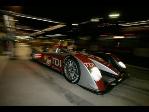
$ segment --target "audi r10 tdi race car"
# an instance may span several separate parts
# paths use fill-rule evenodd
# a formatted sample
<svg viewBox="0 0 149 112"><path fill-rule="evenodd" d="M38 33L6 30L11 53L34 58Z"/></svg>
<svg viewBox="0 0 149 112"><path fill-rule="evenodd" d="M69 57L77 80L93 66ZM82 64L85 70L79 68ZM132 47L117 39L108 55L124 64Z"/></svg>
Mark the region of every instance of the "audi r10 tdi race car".
<svg viewBox="0 0 149 112"><path fill-rule="evenodd" d="M71 83L77 84L83 87L93 91L95 92L99 92L104 93L108 87L112 85L116 85L123 80L128 77L127 73L126 72L126 68L125 64L116 58L115 57L111 57L117 62L114 62L118 65L115 65L104 58L99 56L92 55L88 53L79 51L73 51L64 47L59 45L56 45L52 47L46 47L42 50L39 48L33 48L32 53L32 59L42 63L53 69L58 71L63 74L67 81L68 81Z"/></svg>

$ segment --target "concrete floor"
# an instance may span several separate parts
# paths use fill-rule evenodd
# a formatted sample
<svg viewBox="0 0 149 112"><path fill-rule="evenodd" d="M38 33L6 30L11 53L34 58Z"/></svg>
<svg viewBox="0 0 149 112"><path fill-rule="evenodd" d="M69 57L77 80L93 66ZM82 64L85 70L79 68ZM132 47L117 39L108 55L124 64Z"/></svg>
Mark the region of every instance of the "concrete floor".
<svg viewBox="0 0 149 112"><path fill-rule="evenodd" d="M114 88L109 92L107 94L101 95L97 95L80 87L80 86L72 84L66 81L64 77L58 73L49 69L46 67L41 65L34 62L23 60L10 60L6 57L4 56L0 56L0 62L1 60L0 69L0 106L149 106L149 70L142 70L135 68L131 66L128 66L128 70L131 75L131 77L120 84Z"/></svg>

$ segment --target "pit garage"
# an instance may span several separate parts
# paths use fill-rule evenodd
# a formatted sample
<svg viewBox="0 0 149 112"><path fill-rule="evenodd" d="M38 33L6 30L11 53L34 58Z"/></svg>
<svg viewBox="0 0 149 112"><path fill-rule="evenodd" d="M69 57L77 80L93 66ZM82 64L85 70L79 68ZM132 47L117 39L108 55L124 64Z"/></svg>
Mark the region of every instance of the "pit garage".
<svg viewBox="0 0 149 112"><path fill-rule="evenodd" d="M74 7L59 7L60 11L52 12L56 8L46 6L41 8L30 6L4 6L0 7L0 53L0 106L149 106L149 46L148 42L149 30L149 15L137 12L144 12L149 9L144 4L144 8L138 9L137 5L132 8L128 5L127 9L123 5L121 6L117 5L117 9L112 3L108 2L92 7L78 7L77 9ZM128 77L123 80L123 76L118 76L125 68L127 71ZM71 72L77 68L79 64L78 74L79 72L81 74L77 76L73 75L71 79L68 78L75 72ZM69 63L73 62L74 59L77 64L73 63L71 69L67 71ZM113 77L107 79L105 74L113 74L107 77ZM98 92L92 91L90 88L98 90ZM104 56L112 57L113 59L105 57ZM114 61L117 65L112 65ZM120 70L117 66L118 66L122 68ZM111 62L112 59L116 60ZM67 63L71 58L71 61Z"/></svg>

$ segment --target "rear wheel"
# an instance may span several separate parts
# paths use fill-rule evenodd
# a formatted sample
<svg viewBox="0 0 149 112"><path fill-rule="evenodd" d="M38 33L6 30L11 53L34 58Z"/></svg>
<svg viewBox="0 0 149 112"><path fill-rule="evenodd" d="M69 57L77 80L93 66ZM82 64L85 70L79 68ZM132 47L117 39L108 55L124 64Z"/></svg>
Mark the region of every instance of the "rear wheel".
<svg viewBox="0 0 149 112"><path fill-rule="evenodd" d="M76 61L77 60L72 57L69 57L65 59L64 64L64 75L66 79L67 80L72 83L78 83L78 82L80 79L80 70L79 63Z"/></svg>

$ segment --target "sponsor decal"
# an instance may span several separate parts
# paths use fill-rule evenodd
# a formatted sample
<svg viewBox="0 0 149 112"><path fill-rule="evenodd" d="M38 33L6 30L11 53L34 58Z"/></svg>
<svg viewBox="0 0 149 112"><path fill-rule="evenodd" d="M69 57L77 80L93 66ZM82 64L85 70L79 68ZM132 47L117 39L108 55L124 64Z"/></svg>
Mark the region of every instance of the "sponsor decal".
<svg viewBox="0 0 149 112"><path fill-rule="evenodd" d="M48 56L44 56L44 61L45 59L46 64L50 66L52 64L56 66L57 67L61 67L62 65L62 61L57 58L53 57L50 59L49 60Z"/></svg>
<svg viewBox="0 0 149 112"><path fill-rule="evenodd" d="M56 58L52 58L53 64L58 67L61 67L62 65L62 61Z"/></svg>
<svg viewBox="0 0 149 112"><path fill-rule="evenodd" d="M92 63L84 63L84 64L87 68L91 68L94 67L94 64Z"/></svg>

